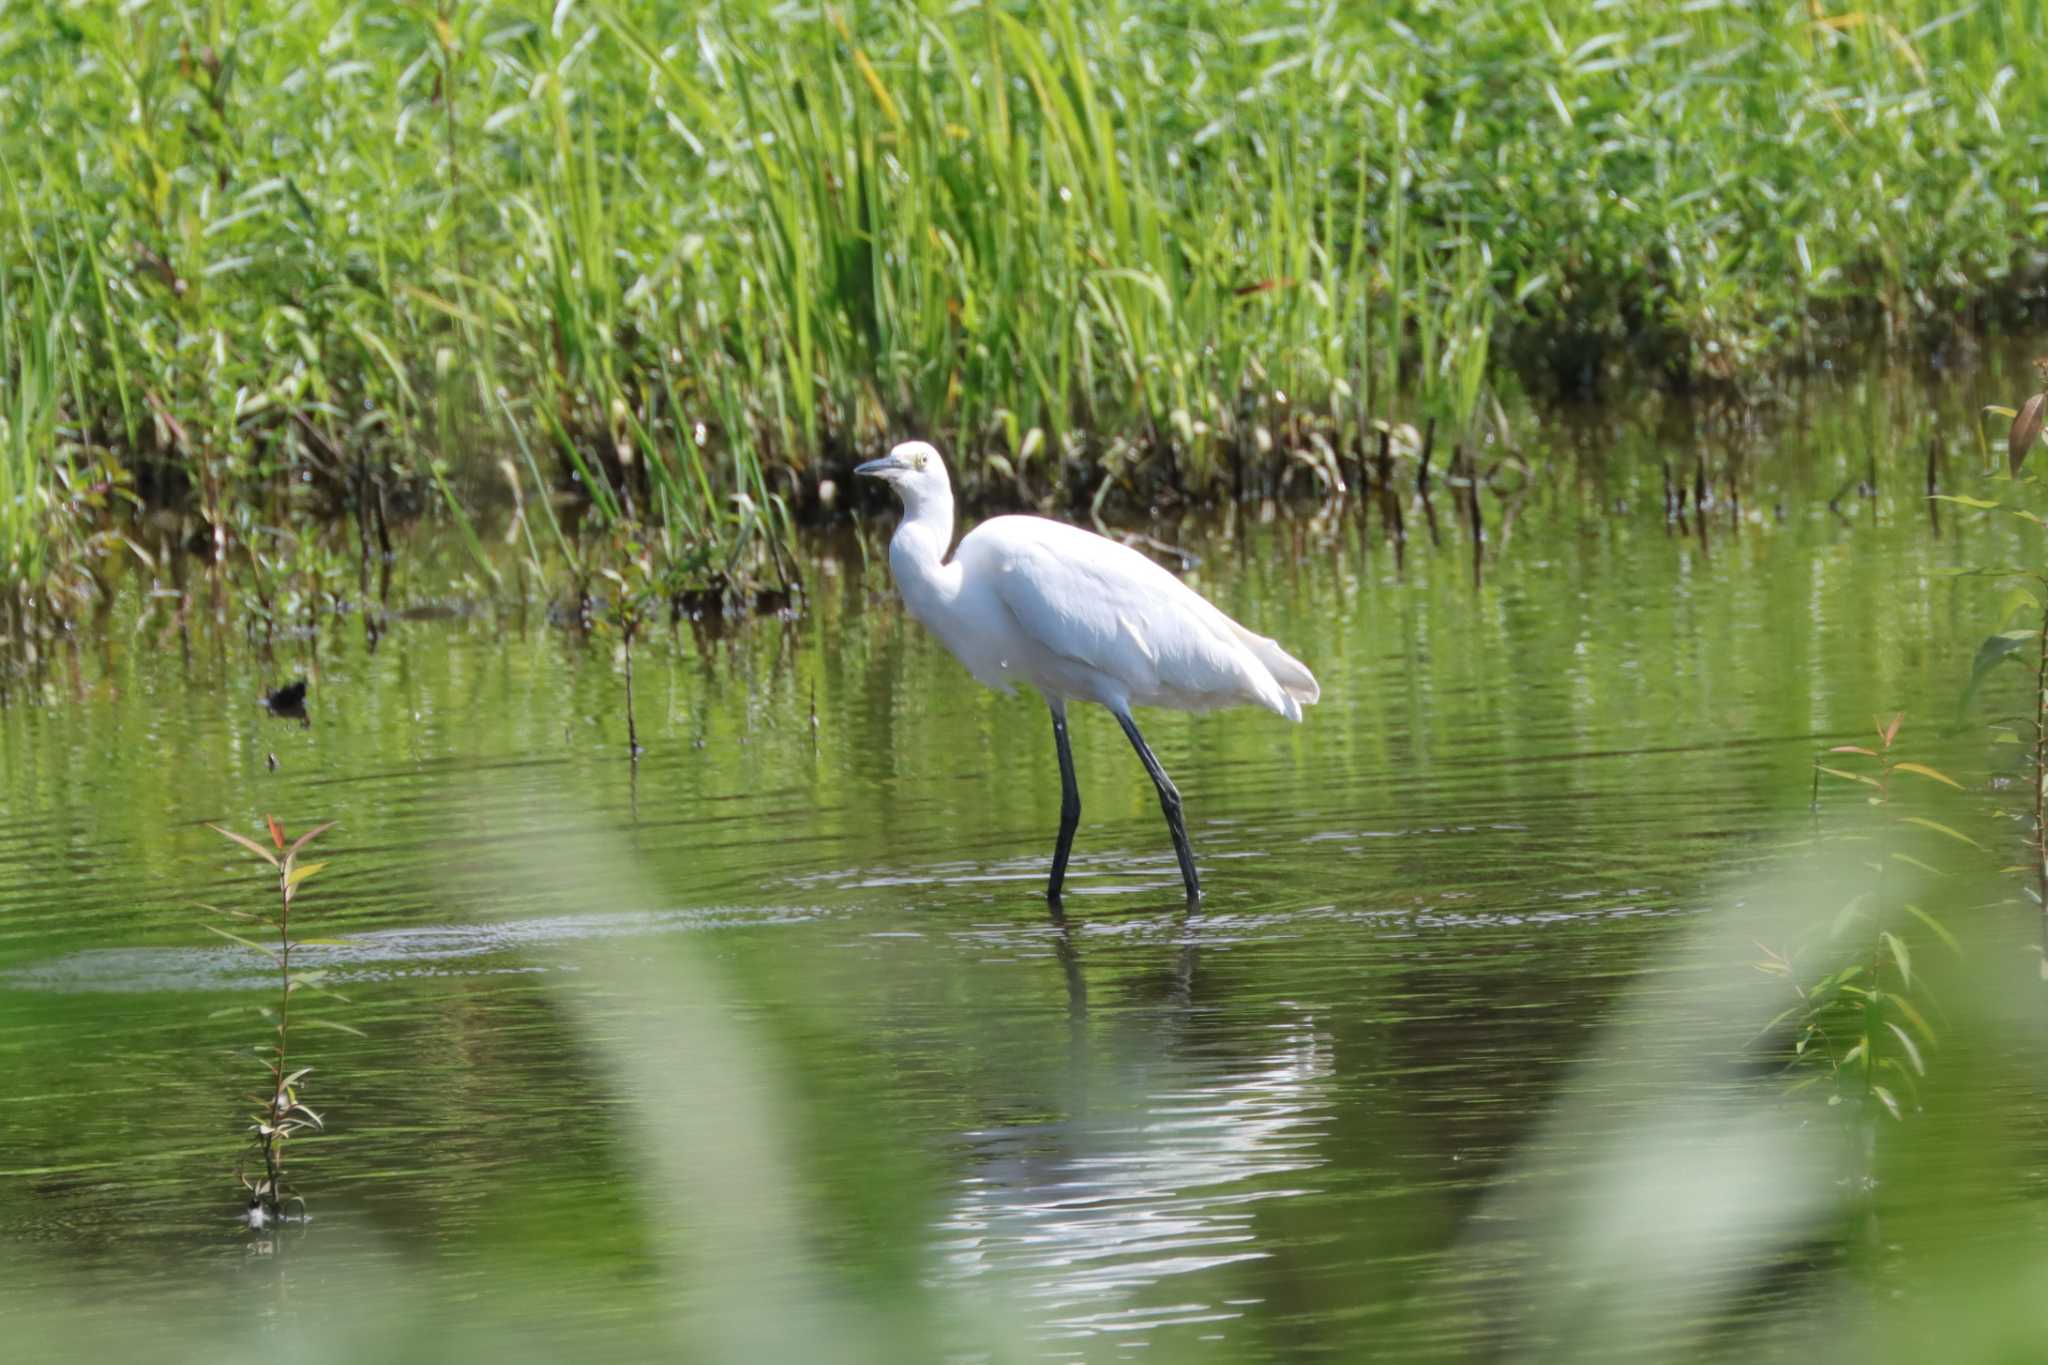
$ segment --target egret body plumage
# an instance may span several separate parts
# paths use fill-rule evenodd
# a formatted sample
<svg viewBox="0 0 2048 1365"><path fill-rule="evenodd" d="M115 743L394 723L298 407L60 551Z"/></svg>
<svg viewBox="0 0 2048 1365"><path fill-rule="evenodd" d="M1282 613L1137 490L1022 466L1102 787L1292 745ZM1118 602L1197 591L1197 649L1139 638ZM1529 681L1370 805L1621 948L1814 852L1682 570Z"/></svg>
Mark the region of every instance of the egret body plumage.
<svg viewBox="0 0 2048 1365"><path fill-rule="evenodd" d="M1069 701L1097 702L1115 715L1157 789L1190 901L1199 898L1200 888L1178 791L1146 743L1132 715L1133 708L1154 706L1195 711L1256 704L1296 722L1320 693L1313 674L1271 639L1248 631L1159 565L1133 549L1071 525L1027 514L1000 516L977 525L947 557L954 526L954 500L943 461L931 444L912 440L857 468L856 473L885 480L900 494L905 514L890 544L891 573L907 608L984 684L1010 695L1020 681L1036 689L1050 708L1062 778L1062 811L1047 897L1057 905L1081 809L1065 712Z"/></svg>

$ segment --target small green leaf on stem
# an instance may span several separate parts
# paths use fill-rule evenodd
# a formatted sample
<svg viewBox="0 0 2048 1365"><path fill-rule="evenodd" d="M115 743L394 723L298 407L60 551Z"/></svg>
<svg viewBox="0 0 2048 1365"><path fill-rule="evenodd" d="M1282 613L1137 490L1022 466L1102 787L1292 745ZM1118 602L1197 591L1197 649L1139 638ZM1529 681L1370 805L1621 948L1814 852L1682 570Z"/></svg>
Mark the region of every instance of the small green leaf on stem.
<svg viewBox="0 0 2048 1365"><path fill-rule="evenodd" d="M277 954L267 947L237 934L214 925L201 923L203 928L235 943L263 954L277 962Z"/></svg>
<svg viewBox="0 0 2048 1365"><path fill-rule="evenodd" d="M1929 778L1947 785L1958 790L1962 790L1961 784L1937 770L1922 764L1911 762L1901 762L1893 765L1893 771L1911 773Z"/></svg>
<svg viewBox="0 0 2048 1365"><path fill-rule="evenodd" d="M1943 924L1917 905L1908 903L1903 907L1906 912L1912 915L1940 939L1946 947L1960 957L1962 952L1959 943Z"/></svg>
<svg viewBox="0 0 2048 1365"><path fill-rule="evenodd" d="M1944 870L1906 853L1895 851L1890 854L1891 859L1898 862L1935 876L1945 876L1950 875Z"/></svg>
<svg viewBox="0 0 2048 1365"><path fill-rule="evenodd" d="M1757 1030L1755 1037L1760 1039L1768 1036L1781 1024L1785 1022L1798 1012L1799 1007L1795 1006L1784 1009Z"/></svg>
<svg viewBox="0 0 2048 1365"><path fill-rule="evenodd" d="M1899 1016L1913 1026L1913 1031L1923 1038L1929 1047L1934 1046L1937 1041L1933 1035L1933 1028L1913 1003L1901 995L1889 995L1883 999Z"/></svg>
<svg viewBox="0 0 2048 1365"><path fill-rule="evenodd" d="M2038 637L2038 632L2033 630L2001 631L1989 637L1980 644L1973 660L1971 675L1963 693L1959 709L1966 710L1987 674L1999 664L2009 659L2024 661L2021 652Z"/></svg>
<svg viewBox="0 0 2048 1365"><path fill-rule="evenodd" d="M1898 1039L1914 1074L1925 1077L1926 1071L1917 1046L1908 1033L1895 1022L1887 1021L1887 1027Z"/></svg>
<svg viewBox="0 0 2048 1365"><path fill-rule="evenodd" d="M300 1025L306 1027L324 1028L343 1032L356 1037L366 1038L368 1036L359 1029L331 1020L315 1018L294 1021Z"/></svg>
<svg viewBox="0 0 2048 1365"><path fill-rule="evenodd" d="M1909 990L1912 984L1912 969L1910 952L1904 942L1890 931L1880 931L1880 940L1885 946L1899 970L1902 982Z"/></svg>
<svg viewBox="0 0 2048 1365"><path fill-rule="evenodd" d="M1928 829L1972 847L1982 850L1984 846L1979 842L1952 828L1932 820L1916 816L1904 816L1902 822Z"/></svg>

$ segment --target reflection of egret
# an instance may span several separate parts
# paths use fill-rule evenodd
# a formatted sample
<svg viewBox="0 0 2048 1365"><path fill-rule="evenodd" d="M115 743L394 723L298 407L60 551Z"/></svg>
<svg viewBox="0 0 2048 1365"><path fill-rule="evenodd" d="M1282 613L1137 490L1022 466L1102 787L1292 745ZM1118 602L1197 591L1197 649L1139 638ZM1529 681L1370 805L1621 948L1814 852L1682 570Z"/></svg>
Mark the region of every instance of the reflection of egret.
<svg viewBox="0 0 2048 1365"><path fill-rule="evenodd" d="M1150 1009L1139 1012L1146 1025L1110 1041L1101 1030L1133 1017L1122 1009L1088 1023L1089 1004L1074 930L1055 915L1051 947L1066 983L1071 1032L1069 1073L1057 1091L1060 1118L986 1128L967 1134L976 1158L939 1230L949 1270L966 1279L994 1276L1035 1306L1037 1318L1055 1334L1093 1335L1221 1321L1240 1314L1203 1273L1268 1256L1255 1221L1263 1202L1303 1192L1301 1184L1279 1178L1318 1167L1334 1056L1314 1017L1293 1011L1267 1031L1252 1054L1226 1057L1188 1037L1184 1026L1195 1018L1200 915L1190 915L1174 927L1170 980L1160 983L1166 1028ZM1155 1298L1145 1290L1177 1280L1179 1286Z"/></svg>
<svg viewBox="0 0 2048 1365"><path fill-rule="evenodd" d="M1096 702L1114 713L1158 790L1190 901L1199 897L1199 884L1177 790L1147 745L1130 713L1135 705L1202 711L1243 704L1260 705L1295 721L1320 692L1313 675L1272 640L1249 632L1143 554L1085 530L1039 517L1005 515L979 525L947 559L953 528L953 497L943 463L933 446L913 440L855 471L890 482L904 501L905 516L890 544L891 571L908 607L982 683L1009 694L1020 680L1040 691L1051 711L1062 780L1062 813L1047 896L1057 904L1081 807L1064 712L1069 699Z"/></svg>

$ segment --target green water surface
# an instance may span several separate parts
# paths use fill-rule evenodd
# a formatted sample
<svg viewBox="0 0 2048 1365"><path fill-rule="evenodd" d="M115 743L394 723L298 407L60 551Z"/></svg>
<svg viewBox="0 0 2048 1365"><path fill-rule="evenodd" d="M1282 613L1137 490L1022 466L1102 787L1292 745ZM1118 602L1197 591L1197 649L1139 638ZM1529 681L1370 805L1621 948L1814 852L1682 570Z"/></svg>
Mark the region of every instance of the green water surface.
<svg viewBox="0 0 2048 1365"><path fill-rule="evenodd" d="M1809 821L1814 755L1894 710L1938 753L1977 643L1997 625L1998 587L1945 571L2025 555L2024 528L1952 508L1931 526L1924 494L1930 440L1943 488L1982 492L1974 407L1999 398L1996 366L1963 384L1884 372L1830 381L1761 418L1699 406L1618 417L1557 414L1524 435L1526 491L1488 499L1484 581L1447 492L1437 549L1414 502L1399 566L1376 511L1296 509L1150 527L1200 554L1188 581L1310 663L1324 694L1299 727L1258 711L1140 717L1184 795L1208 899L1189 911L1151 788L1109 716L1081 707L1073 728L1084 808L1063 920L1040 897L1060 795L1044 707L982 691L892 599L880 545L893 516L805 547L811 594L801 615L655 632L634 654L641 761L627 763L620 651L402 562L392 603L460 606L389 623L372 649L360 611L276 639L136 604L10 672L0 735L0 1305L38 1343L90 1338L149 1357L272 1352L349 1358L1072 1359L1491 1358L1518 1329L1495 1311L1529 1256L1471 1257L1505 1190L1571 1179L1592 1155L1517 1158L1568 1095L1623 1126L1639 1097L1574 1072L1625 993L1712 994L1716 973L1669 969L1662 954ZM359 1030L294 1036L327 1130L293 1149L311 1220L262 1237L240 1228L236 1177L269 984L263 960L206 932L197 902L258 909L263 878L204 822L258 835L266 811L296 830L337 819L298 913L346 1002L307 1008ZM1666 524L1665 469L1689 483L1705 460L1708 526ZM309 725L267 716L254 697L291 675L311 678ZM1987 690L1991 710L2025 703L2017 669ZM1713 1339L1683 1316L1661 1322L1666 1346ZM1652 1064L1689 1046L1670 1033L1632 1044ZM1997 756L1972 737L1960 760L1992 773ZM1741 1311L1768 1320L1770 1285Z"/></svg>

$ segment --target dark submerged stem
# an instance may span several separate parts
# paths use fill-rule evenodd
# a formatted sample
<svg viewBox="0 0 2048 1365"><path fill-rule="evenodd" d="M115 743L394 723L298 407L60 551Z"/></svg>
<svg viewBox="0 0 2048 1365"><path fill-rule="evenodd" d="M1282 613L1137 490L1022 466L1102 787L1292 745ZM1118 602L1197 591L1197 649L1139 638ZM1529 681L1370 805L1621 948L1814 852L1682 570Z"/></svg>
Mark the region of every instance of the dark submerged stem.
<svg viewBox="0 0 2048 1365"><path fill-rule="evenodd" d="M1930 434L1928 445L1926 467L1926 491L1931 535L1938 540L1941 536L1938 496L1938 467L1941 450L1941 442L1938 434Z"/></svg>
<svg viewBox="0 0 2048 1365"><path fill-rule="evenodd" d="M1397 574L1404 571L1405 547L1405 526L1399 496L1395 490L1390 431L1383 429L1379 434L1378 461L1377 471L1378 494L1385 534L1394 548Z"/></svg>
<svg viewBox="0 0 2048 1365"><path fill-rule="evenodd" d="M1693 487L1693 497L1700 547L1703 558L1710 558L1710 487L1706 472L1706 457L1703 451L1698 458Z"/></svg>
<svg viewBox="0 0 2048 1365"><path fill-rule="evenodd" d="M1431 498L1431 484L1430 467L1433 450L1434 425L1432 421L1421 455L1417 479L1417 492L1430 534L1433 548L1441 549L1441 536L1436 513ZM1460 457L1461 446L1453 444L1452 463L1454 467Z"/></svg>
<svg viewBox="0 0 2048 1365"><path fill-rule="evenodd" d="M625 661L625 703L629 742L629 760L635 767L642 748L638 745L634 701L633 646L637 621L629 614L623 626Z"/></svg>

